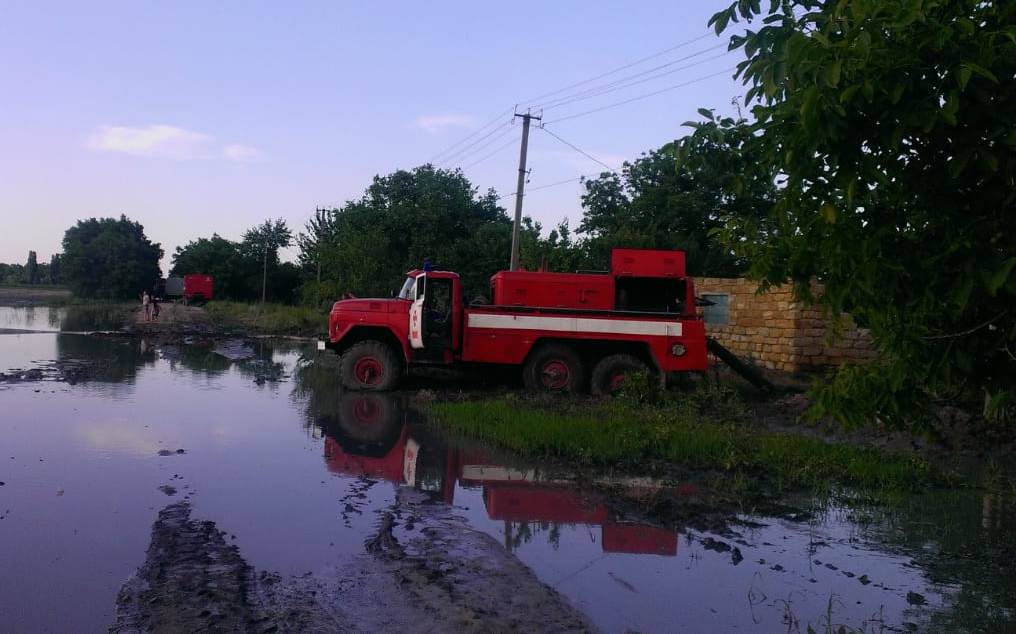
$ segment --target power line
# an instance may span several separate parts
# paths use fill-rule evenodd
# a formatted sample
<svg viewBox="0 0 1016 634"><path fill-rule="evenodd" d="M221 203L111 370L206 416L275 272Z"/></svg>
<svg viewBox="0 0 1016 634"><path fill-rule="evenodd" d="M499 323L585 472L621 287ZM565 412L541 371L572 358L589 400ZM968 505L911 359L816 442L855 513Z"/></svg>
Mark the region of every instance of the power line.
<svg viewBox="0 0 1016 634"><path fill-rule="evenodd" d="M720 71L699 77L695 79L680 83L655 91L617 102L612 103L597 108L568 115L553 120L544 124L558 123L567 120L584 116L605 110L645 99L703 81L730 72L734 71L737 67L730 67Z"/></svg>
<svg viewBox="0 0 1016 634"><path fill-rule="evenodd" d="M453 149L475 136L499 120L504 116L513 111L513 107L509 107L493 117L482 126L444 149L427 161L429 163L433 163Z"/></svg>
<svg viewBox="0 0 1016 634"><path fill-rule="evenodd" d="M517 141L513 138L503 145L500 146L488 154L481 158L461 168L464 170L468 169L480 163L485 161L493 156L497 154Z"/></svg>
<svg viewBox="0 0 1016 634"><path fill-rule="evenodd" d="M514 130L510 125L504 130L497 129L500 133L482 144L460 153L455 154L441 163L447 166L451 166L456 163L460 164L465 160L469 160L499 141L512 134Z"/></svg>
<svg viewBox="0 0 1016 634"><path fill-rule="evenodd" d="M486 134L476 139L472 142L449 155L440 161L441 164L450 164L454 162L460 161L464 158L484 149L494 142L511 132L512 125L509 121L492 129Z"/></svg>
<svg viewBox="0 0 1016 634"><path fill-rule="evenodd" d="M615 68L590 78L569 85L562 88L539 95L523 102L524 103L531 104L547 97L561 93L583 85L587 84L650 60L661 56L712 36L711 31L692 39L682 42L663 50Z"/></svg>
<svg viewBox="0 0 1016 634"><path fill-rule="evenodd" d="M598 175L594 174L586 174L551 183L528 188L527 193L530 192L551 188L570 183L580 181L587 178L591 178ZM497 197L496 200L500 200L514 197L517 193L513 193L505 194Z"/></svg>
<svg viewBox="0 0 1016 634"><path fill-rule="evenodd" d="M543 110L548 110L575 102L584 100L625 89L682 71L690 69L724 57L730 54L730 50L701 60L646 77L643 77L646 73L641 73L606 84L590 88L584 91L555 100L543 106ZM672 64L665 64L645 72L657 71ZM704 51L714 50L719 47L713 47ZM685 57L682 61L689 58ZM639 77L643 79L635 79Z"/></svg>
<svg viewBox="0 0 1016 634"><path fill-rule="evenodd" d="M545 127L541 125L541 129L562 143L566 145L587 158L601 165L611 172L616 174L617 170L609 165L561 137Z"/></svg>

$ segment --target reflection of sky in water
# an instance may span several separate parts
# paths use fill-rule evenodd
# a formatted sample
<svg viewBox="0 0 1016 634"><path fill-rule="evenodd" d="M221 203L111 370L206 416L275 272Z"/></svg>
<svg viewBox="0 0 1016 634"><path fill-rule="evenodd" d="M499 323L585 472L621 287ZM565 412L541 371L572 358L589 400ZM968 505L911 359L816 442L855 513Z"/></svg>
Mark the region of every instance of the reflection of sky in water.
<svg viewBox="0 0 1016 634"><path fill-rule="evenodd" d="M253 567L289 574L322 571L363 550L363 540L374 524L377 510L393 503L395 490L407 477L443 498L454 499L455 510L502 545L506 540L527 565L608 631L721 631L726 630L785 631L788 613L821 631L828 601L833 596L834 623L858 627L881 610L889 624L924 623L927 613L911 614L906 591L920 592L933 606L942 603L939 591L903 549L868 542L871 532L890 542L893 533L860 529L847 510L833 510L809 524L762 518L758 528L736 528L741 538L703 534L683 527L649 528L676 537L676 549L656 549L666 555L610 552L604 537L627 521L607 507L588 511L598 518L577 523L541 521L541 509L526 506L527 495L547 487L551 502L542 506L566 517L572 489L561 483L535 483L533 469L474 468L468 456L443 448L431 432L403 425L400 410L381 410L395 416L393 430L358 444L342 435L350 431L331 371L300 372L297 348L256 344L253 359L231 361L204 347L143 348L136 340L114 344L77 335L40 335L0 336L0 358L49 359L58 354L95 355L109 365L101 379L75 386L47 383L45 392L35 393L38 384L14 385L0 392L0 515L0 617L10 630L59 629L73 622L79 630L102 630L109 624L118 588L143 560L153 519L164 504L192 494L196 518L213 520L231 536ZM509 521L494 507L496 478L518 478ZM739 548L744 560L733 566L731 554L705 548L707 536ZM280 383L258 381L280 370L290 378ZM166 483L179 490L171 499L157 489ZM160 458L159 450L187 452Z"/></svg>
<svg viewBox="0 0 1016 634"><path fill-rule="evenodd" d="M43 333L32 333L28 334L0 334L0 372L4 372L15 368L24 369L35 367L44 362L55 359L57 355L55 335Z"/></svg>

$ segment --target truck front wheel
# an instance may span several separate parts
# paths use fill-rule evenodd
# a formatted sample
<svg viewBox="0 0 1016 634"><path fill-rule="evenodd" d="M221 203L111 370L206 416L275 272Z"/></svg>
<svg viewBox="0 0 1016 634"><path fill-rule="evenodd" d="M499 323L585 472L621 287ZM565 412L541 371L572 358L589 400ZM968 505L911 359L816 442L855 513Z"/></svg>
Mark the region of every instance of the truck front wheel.
<svg viewBox="0 0 1016 634"><path fill-rule="evenodd" d="M591 379L591 390L594 395L612 395L621 389L626 377L630 374L641 371L645 371L647 367L645 363L635 356L628 354L612 354L601 359L594 367Z"/></svg>
<svg viewBox="0 0 1016 634"><path fill-rule="evenodd" d="M528 389L533 390L556 392L578 392L583 384L585 372L581 359L573 349L565 345L557 344L549 344L541 347L531 353L523 368L523 382Z"/></svg>
<svg viewBox="0 0 1016 634"><path fill-rule="evenodd" d="M342 354L340 362L340 378L343 386L351 390L374 391L385 391L394 389L400 380L403 370L403 363L391 346L376 340L365 340L355 344Z"/></svg>

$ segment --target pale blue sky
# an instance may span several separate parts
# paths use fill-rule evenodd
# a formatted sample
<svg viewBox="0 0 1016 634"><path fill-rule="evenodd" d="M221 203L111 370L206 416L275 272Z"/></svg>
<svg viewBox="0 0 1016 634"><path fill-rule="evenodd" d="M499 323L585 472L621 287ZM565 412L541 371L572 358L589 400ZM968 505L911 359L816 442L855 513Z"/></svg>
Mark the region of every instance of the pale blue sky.
<svg viewBox="0 0 1016 634"><path fill-rule="evenodd" d="M136 2L0 3L0 261L24 261L30 248L43 259L59 249L63 231L78 218L125 214L143 223L147 234L170 254L175 246L214 232L235 240L245 228L269 217L283 217L296 229L318 205L336 205L360 195L374 175L421 164L489 121L498 111L709 33L705 22L727 1L559 2L540 4L457 2L258 3ZM695 117L698 106L732 112L731 98L745 91L726 73L623 106L553 124L554 120L719 72L736 64L738 52L719 58L721 39L711 36L571 91L577 92L668 64L660 70L633 78L631 87L545 111L549 129L612 166L685 133L679 124ZM504 127L479 143L456 164L465 166L502 149L465 172L477 187L513 193L520 127ZM602 167L536 129L530 143L530 188L600 171ZM567 216L578 224L580 184L575 182L531 192L524 210L548 227Z"/></svg>

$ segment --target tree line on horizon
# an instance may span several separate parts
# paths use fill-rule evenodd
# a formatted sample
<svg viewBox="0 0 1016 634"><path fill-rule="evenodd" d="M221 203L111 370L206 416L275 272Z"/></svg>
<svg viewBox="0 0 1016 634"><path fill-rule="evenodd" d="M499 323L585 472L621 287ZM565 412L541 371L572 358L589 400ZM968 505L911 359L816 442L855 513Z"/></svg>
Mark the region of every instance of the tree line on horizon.
<svg viewBox="0 0 1016 634"><path fill-rule="evenodd" d="M0 285L58 285L62 283L60 260L60 254L53 254L49 262L39 262L36 251L30 250L25 264L15 263L0 263Z"/></svg>

